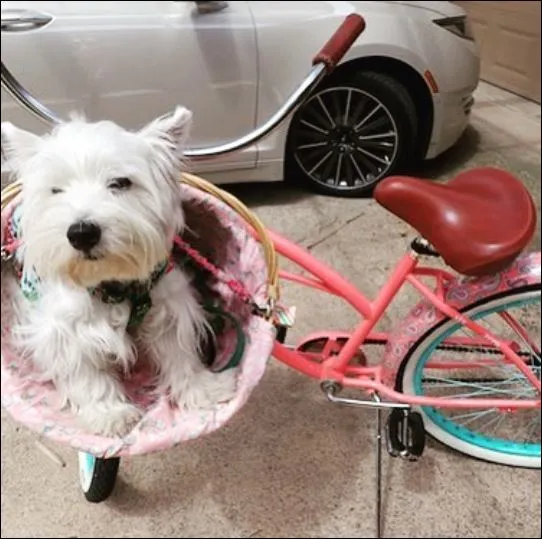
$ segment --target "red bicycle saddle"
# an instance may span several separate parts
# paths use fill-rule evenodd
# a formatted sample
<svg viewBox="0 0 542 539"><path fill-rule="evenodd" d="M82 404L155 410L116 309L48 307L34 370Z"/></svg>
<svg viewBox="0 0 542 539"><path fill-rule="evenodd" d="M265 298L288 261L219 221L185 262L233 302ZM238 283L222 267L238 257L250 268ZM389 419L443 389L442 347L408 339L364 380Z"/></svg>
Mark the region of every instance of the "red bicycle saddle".
<svg viewBox="0 0 542 539"><path fill-rule="evenodd" d="M507 267L530 242L536 227L536 208L528 191L518 179L506 171L489 167L483 167L464 172L445 184L438 184L416 178L396 176L385 178L375 187L374 196L378 203L416 229L439 253L447 264L462 274L473 276L495 273Z"/></svg>

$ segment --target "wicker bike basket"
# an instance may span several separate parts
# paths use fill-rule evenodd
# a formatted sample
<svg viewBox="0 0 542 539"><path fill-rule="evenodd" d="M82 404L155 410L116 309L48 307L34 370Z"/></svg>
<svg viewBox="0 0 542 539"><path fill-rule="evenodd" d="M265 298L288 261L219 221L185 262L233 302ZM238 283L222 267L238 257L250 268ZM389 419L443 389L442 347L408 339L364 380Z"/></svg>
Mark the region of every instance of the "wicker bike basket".
<svg viewBox="0 0 542 539"><path fill-rule="evenodd" d="M234 398L210 411L185 412L171 405L165 395L155 396L145 371L132 373L125 381L126 390L143 409L143 417L127 436L113 438L95 435L81 429L73 413L64 408L52 383L37 380L37 373L32 363L17 356L11 341L10 327L14 312L7 278L2 278L1 325L1 386L2 404L13 419L49 439L102 458L142 454L163 450L220 428L242 407L262 377L275 340L275 329L268 317L278 296L278 265L274 247L264 226L256 216L234 196L195 175L184 174L180 181L188 230L192 231L191 245L223 272L241 282L252 298L252 303L262 307L261 311L256 312L237 296L225 283L218 280L213 283L214 292L220 295L229 312L235 313L245 336L245 346L238 370L237 390ZM8 217L21 199L21 185L16 181L2 190L2 246ZM235 346L236 332L232 329L219 336L213 369L222 367Z"/></svg>

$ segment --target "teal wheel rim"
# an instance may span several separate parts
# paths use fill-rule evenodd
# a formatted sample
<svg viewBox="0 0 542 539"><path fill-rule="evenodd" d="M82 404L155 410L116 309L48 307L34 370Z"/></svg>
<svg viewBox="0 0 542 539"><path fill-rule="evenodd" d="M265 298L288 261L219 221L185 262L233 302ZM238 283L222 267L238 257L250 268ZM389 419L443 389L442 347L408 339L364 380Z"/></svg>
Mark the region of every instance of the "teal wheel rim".
<svg viewBox="0 0 542 539"><path fill-rule="evenodd" d="M430 420L444 431L465 442L485 449L503 454L535 458L541 458L541 443L516 442L499 437L485 435L457 423L444 415L436 409L431 407L422 407L423 412ZM438 336L434 342L424 351L416 365L413 376L413 385L416 396L424 396L424 379L423 370L436 348L462 326L458 322ZM540 303L540 296L522 300L515 300L509 303L481 311L472 316L473 321L484 317L516 307L521 307L535 303Z"/></svg>
<svg viewBox="0 0 542 539"><path fill-rule="evenodd" d="M84 452L78 452L79 467L79 471L80 479L81 486L84 492L88 491L92 482L96 461L96 457L88 453Z"/></svg>

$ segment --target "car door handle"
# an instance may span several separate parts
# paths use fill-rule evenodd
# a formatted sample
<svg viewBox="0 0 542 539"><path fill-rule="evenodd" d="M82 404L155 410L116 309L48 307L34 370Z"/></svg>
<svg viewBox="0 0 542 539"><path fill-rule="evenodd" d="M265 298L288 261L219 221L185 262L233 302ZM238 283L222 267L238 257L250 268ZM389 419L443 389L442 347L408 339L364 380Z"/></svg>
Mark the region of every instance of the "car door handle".
<svg viewBox="0 0 542 539"><path fill-rule="evenodd" d="M38 29L50 23L54 18L50 15L36 11L26 10L2 10L1 15L1 32L23 32Z"/></svg>
<svg viewBox="0 0 542 539"><path fill-rule="evenodd" d="M195 1L196 6L199 14L201 15L215 13L223 10L229 6L228 2L225 0L220 0L216 1Z"/></svg>

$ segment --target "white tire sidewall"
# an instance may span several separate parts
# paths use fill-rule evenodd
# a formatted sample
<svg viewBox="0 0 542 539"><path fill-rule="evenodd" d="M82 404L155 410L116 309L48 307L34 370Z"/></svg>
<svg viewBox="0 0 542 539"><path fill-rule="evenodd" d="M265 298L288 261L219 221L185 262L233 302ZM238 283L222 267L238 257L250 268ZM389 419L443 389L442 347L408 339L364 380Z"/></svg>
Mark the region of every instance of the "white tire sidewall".
<svg viewBox="0 0 542 539"><path fill-rule="evenodd" d="M465 441L455 436L438 425L419 407L419 411L422 415L427 432L440 442L460 452L485 461L518 467L533 468L541 468L541 458L507 454L497 451L488 449ZM449 320L423 338L412 354L408 359L402 374L402 390L404 394L414 395L414 374L420 358L431 344L452 326L458 323L454 320ZM469 317L483 311L510 303L515 300L528 299L536 296L540 297L540 290L512 293L503 297L488 301L463 313Z"/></svg>

